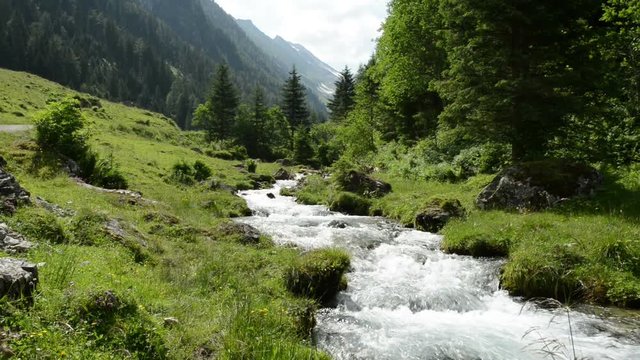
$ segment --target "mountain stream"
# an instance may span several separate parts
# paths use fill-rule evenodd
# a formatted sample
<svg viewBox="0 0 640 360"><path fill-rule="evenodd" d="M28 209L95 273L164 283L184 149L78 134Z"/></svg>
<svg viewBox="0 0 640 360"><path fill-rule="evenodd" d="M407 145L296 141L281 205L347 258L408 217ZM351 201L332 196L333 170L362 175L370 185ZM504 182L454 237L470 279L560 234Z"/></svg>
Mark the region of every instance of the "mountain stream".
<svg viewBox="0 0 640 360"><path fill-rule="evenodd" d="M385 360L416 359L424 360L515 359L640 359L640 324L622 316L595 316L593 312L561 309L548 310L512 297L499 288L499 272L504 260L492 260L445 254L438 249L442 236L404 228L384 218L348 216L331 212L326 207L297 204L293 198L279 195L280 188L294 186L296 181L278 181L272 189L245 191L240 194L254 212L254 216L240 219L272 237L278 245L295 245L304 250L328 247L346 248L352 258L352 268L348 275L348 289L338 295L336 308L321 309L318 313L315 340L319 348L340 360L380 359ZM275 199L268 198L269 193L275 194Z"/></svg>

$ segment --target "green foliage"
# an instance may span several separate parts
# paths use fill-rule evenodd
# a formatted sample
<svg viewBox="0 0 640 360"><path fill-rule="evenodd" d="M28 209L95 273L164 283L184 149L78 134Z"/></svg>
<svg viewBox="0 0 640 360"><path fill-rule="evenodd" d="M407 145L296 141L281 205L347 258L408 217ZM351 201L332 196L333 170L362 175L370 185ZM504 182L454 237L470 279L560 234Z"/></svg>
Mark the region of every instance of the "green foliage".
<svg viewBox="0 0 640 360"><path fill-rule="evenodd" d="M308 130L303 128L299 128L294 137L293 158L296 163L309 165L314 157L314 150L311 145L311 141Z"/></svg>
<svg viewBox="0 0 640 360"><path fill-rule="evenodd" d="M27 237L28 239L41 241L46 243L57 244L67 243L69 238L68 234L65 230L63 223L54 215L43 209L23 209L16 216L18 219L16 225L16 230Z"/></svg>
<svg viewBox="0 0 640 360"><path fill-rule="evenodd" d="M330 112L330 118L334 121L340 121L345 119L350 111L355 107L355 80L349 68L346 67L340 74L340 78L335 83L336 90L332 98L327 105Z"/></svg>
<svg viewBox="0 0 640 360"><path fill-rule="evenodd" d="M71 158L76 158L77 155L85 153L88 149L87 140L87 136L85 128L85 120L80 109L80 103L75 99L71 98L67 98L59 102L55 101L50 102L46 111L41 113L35 120L36 136L36 141L41 148L48 151L56 152Z"/></svg>
<svg viewBox="0 0 640 360"><path fill-rule="evenodd" d="M288 290L297 295L305 296L319 301L320 303L325 304L332 300L338 292L346 287L343 278L344 274L350 268L350 258L343 250L333 249L312 250L304 255L285 273L285 283Z"/></svg>
<svg viewBox="0 0 640 360"><path fill-rule="evenodd" d="M113 156L113 154L106 159L101 159L98 154L93 151L89 150L79 160L78 164L81 170L82 176L86 181L93 185L109 189L128 189L128 182L115 163Z"/></svg>
<svg viewBox="0 0 640 360"><path fill-rule="evenodd" d="M246 161L246 167L248 172L251 173L255 173L257 169L258 164L255 160L251 159L250 159Z"/></svg>
<svg viewBox="0 0 640 360"><path fill-rule="evenodd" d="M492 143L488 143L483 145L477 146L462 150L459 154L455 156L452 162L452 166L457 169L460 177L465 178L479 174L490 174L498 172L509 163L510 157L509 146Z"/></svg>
<svg viewBox="0 0 640 360"><path fill-rule="evenodd" d="M293 150L293 141L296 129L301 126L306 128L309 124L309 111L306 102L306 90L304 86L301 82L301 76L299 75L294 67L289 74L290 75L283 86L282 95L282 102L281 107L291 132L291 150Z"/></svg>
<svg viewBox="0 0 640 360"><path fill-rule="evenodd" d="M199 182L204 181L208 179L212 176L212 171L210 167L206 164L200 160L196 160L193 165L193 176L195 180Z"/></svg>

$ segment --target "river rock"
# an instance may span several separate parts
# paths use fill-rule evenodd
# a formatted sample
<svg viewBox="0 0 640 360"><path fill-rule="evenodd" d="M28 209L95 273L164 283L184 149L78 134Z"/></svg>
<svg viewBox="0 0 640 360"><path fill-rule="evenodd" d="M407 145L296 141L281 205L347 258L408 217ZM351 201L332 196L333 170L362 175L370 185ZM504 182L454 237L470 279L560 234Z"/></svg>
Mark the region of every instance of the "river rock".
<svg viewBox="0 0 640 360"><path fill-rule="evenodd" d="M603 178L602 174L593 168L587 165L561 160L547 160L520 164L507 168L494 178L492 182L482 191L476 200L476 205L482 209L496 209L526 211L537 211L546 209L553 206L563 200L574 197L592 195L598 187L602 184Z"/></svg>
<svg viewBox="0 0 640 360"><path fill-rule="evenodd" d="M7 163L7 162L1 155L0 157L0 169L6 167Z"/></svg>
<svg viewBox="0 0 640 360"><path fill-rule="evenodd" d="M37 266L28 262L21 260L9 258L2 258L0 261L0 298L6 296L10 299L16 300L24 297L30 300L37 286L38 280L38 275Z"/></svg>
<svg viewBox="0 0 640 360"><path fill-rule="evenodd" d="M416 216L414 224L417 229L432 233L436 233L442 229L451 218L459 218L465 216L465 210L457 199L432 199L425 209Z"/></svg>
<svg viewBox="0 0 640 360"><path fill-rule="evenodd" d="M291 180L295 177L285 169L284 168L280 168L279 170L274 173L273 178L275 178L277 180Z"/></svg>
<svg viewBox="0 0 640 360"><path fill-rule="evenodd" d="M340 179L339 180L341 186L344 190L365 196L380 197L385 195L392 191L391 185L382 181L374 179L360 172L353 170L351 170L348 174Z"/></svg>
<svg viewBox="0 0 640 360"><path fill-rule="evenodd" d="M268 193L267 196L269 199L274 199L277 197L272 193Z"/></svg>
<svg viewBox="0 0 640 360"><path fill-rule="evenodd" d="M29 250L36 245L26 240L24 236L13 231L4 223L0 223L0 250L10 254L25 252Z"/></svg>
<svg viewBox="0 0 640 360"><path fill-rule="evenodd" d="M339 220L332 220L328 225L328 227L333 228L344 229L348 227L348 225L346 222Z"/></svg>
<svg viewBox="0 0 640 360"><path fill-rule="evenodd" d="M236 223L230 222L232 223L226 223L220 226L218 229L222 235L227 236L233 239L242 244L249 245L254 244L258 244L260 240L261 233L254 227L248 224Z"/></svg>
<svg viewBox="0 0 640 360"><path fill-rule="evenodd" d="M30 193L20 186L20 185L13 175L0 168L0 213L13 214L19 205L30 203Z"/></svg>

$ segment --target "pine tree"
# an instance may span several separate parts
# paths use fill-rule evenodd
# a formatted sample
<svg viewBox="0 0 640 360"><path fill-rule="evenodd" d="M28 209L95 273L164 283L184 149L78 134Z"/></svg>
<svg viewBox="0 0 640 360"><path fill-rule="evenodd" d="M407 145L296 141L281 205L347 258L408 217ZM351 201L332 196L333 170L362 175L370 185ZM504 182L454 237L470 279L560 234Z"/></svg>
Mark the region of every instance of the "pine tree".
<svg viewBox="0 0 640 360"><path fill-rule="evenodd" d="M265 98L263 89L258 86L255 90L253 99L252 118L252 130L254 134L253 139L254 143L253 147L254 153L253 155L257 157L266 158L268 150L269 136L266 132L268 117L268 110L265 104ZM251 156L252 154L248 146L247 150Z"/></svg>
<svg viewBox="0 0 640 360"><path fill-rule="evenodd" d="M295 135L296 128L300 126L305 127L309 125L309 111L306 102L306 90L301 82L301 78L294 66L283 88L283 96L282 109L290 127L291 135L291 142L290 147L293 151L293 139Z"/></svg>
<svg viewBox="0 0 640 360"><path fill-rule="evenodd" d="M210 122L203 125L207 131L207 136L209 141L216 140L223 140L227 139L231 136L235 118L239 107L239 97L236 89L230 78L229 69L226 64L221 64L218 68L214 81L212 91L208 102L211 107L211 113Z"/></svg>
<svg viewBox="0 0 640 360"><path fill-rule="evenodd" d="M355 83L353 75L348 67L345 67L343 71L341 72L340 77L335 83L336 89L333 97L328 104L328 107L330 111L330 118L334 121L340 121L345 119L347 115L353 108L355 104Z"/></svg>

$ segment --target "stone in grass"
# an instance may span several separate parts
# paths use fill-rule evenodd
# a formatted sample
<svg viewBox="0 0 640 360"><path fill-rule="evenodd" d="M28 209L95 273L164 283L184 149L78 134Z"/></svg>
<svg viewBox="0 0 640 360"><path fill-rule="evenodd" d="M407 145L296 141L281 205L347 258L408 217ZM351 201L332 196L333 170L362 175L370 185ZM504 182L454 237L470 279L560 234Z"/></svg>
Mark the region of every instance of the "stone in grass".
<svg viewBox="0 0 640 360"><path fill-rule="evenodd" d="M391 185L382 181L374 179L360 172L352 170L345 175L337 179L339 184L343 190L359 194L363 196L377 197L381 197L392 191Z"/></svg>
<svg viewBox="0 0 640 360"><path fill-rule="evenodd" d="M38 280L38 275L37 266L31 263L21 260L10 258L2 258L0 261L0 298L6 297L12 300L17 300L23 298L31 302L33 294L37 286Z"/></svg>
<svg viewBox="0 0 640 360"><path fill-rule="evenodd" d="M261 242L260 241L261 233L254 227L250 225L241 223L229 222L219 226L218 230L222 235L230 238L242 244L247 245L255 245Z"/></svg>
<svg viewBox="0 0 640 360"><path fill-rule="evenodd" d="M0 213L13 214L19 205L30 203L30 193L20 186L15 177L1 168L0 169Z"/></svg>
<svg viewBox="0 0 640 360"><path fill-rule="evenodd" d="M0 223L0 250L10 254L25 252L29 250L36 245L26 240L23 235L17 233L13 231L4 223Z"/></svg>
<svg viewBox="0 0 640 360"><path fill-rule="evenodd" d="M433 198L428 203L425 209L416 216L414 224L416 229L426 231L432 233L436 233L442 229L451 218L459 218L465 216L465 211L458 199L449 199Z"/></svg>
<svg viewBox="0 0 640 360"><path fill-rule="evenodd" d="M344 276L350 265L350 258L344 251L335 249L321 249L311 251L300 257L285 273L285 284L288 290L297 295L304 296L317 300L320 304L326 306L330 304L339 291L346 289L346 280Z"/></svg>
<svg viewBox="0 0 640 360"><path fill-rule="evenodd" d="M602 174L590 166L565 160L544 160L542 161L528 162L512 166L504 170L481 192L476 201L478 208L487 210L494 209L525 211L540 211L551 207L563 200L574 197L592 195L597 188L602 184L603 178Z"/></svg>

